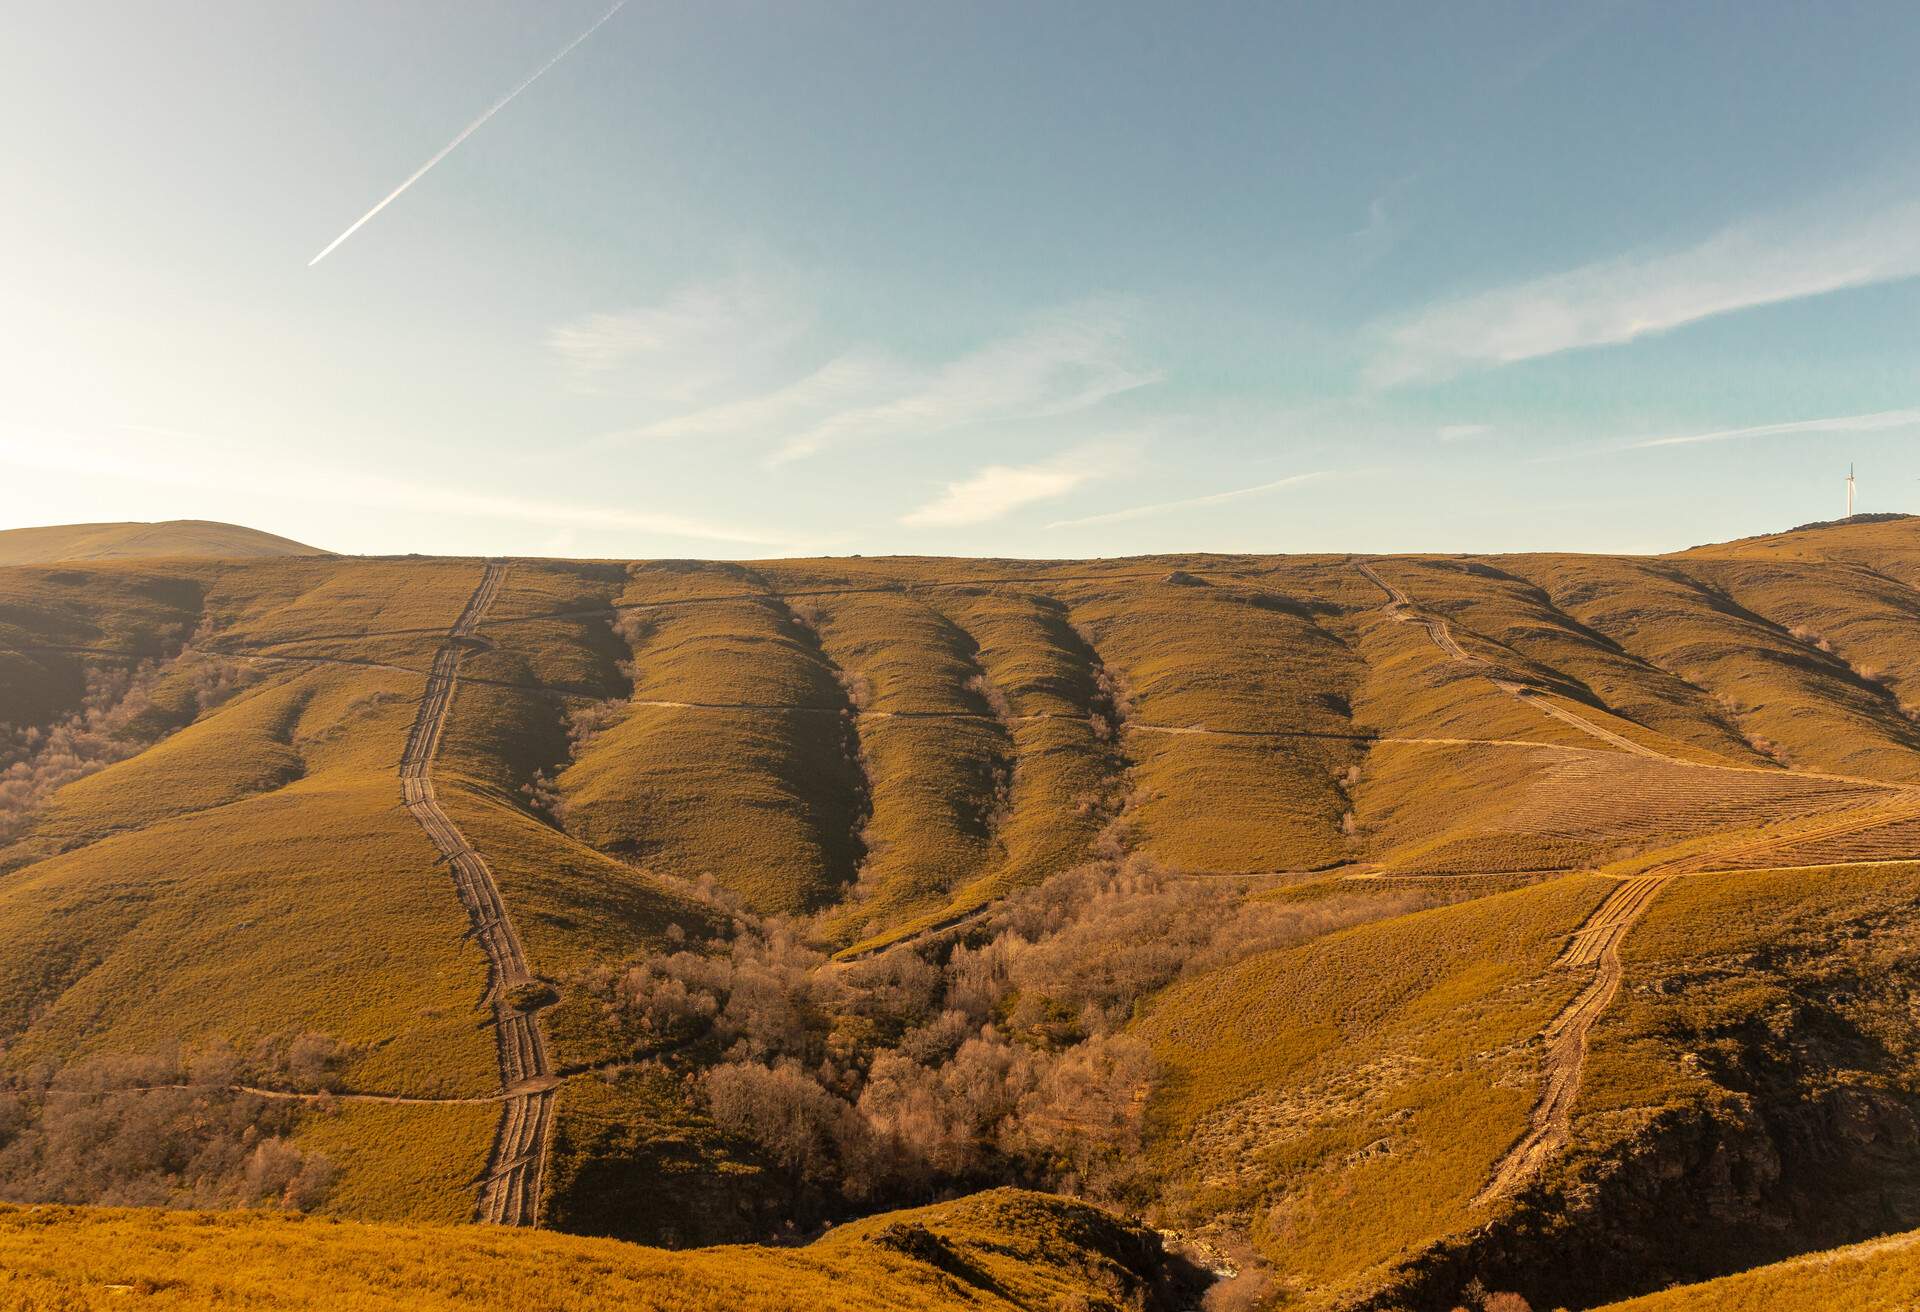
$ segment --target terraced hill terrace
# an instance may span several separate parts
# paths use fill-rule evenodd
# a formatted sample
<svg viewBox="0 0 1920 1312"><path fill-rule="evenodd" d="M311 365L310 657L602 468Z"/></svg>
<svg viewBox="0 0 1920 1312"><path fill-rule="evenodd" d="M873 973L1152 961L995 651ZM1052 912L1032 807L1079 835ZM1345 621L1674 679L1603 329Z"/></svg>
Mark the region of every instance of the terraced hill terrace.
<svg viewBox="0 0 1920 1312"><path fill-rule="evenodd" d="M1920 767L1920 519L1853 521L1664 556L1187 556L1075 562L855 558L731 563L180 555L8 565L0 585L0 1199L62 1208L0 1214L0 1231L47 1254L0 1298L102 1300L116 1284L197 1307L199 1276L154 1274L185 1233L258 1246L222 1296L243 1307L279 1263L480 1245L501 1289L532 1289L578 1262L632 1283L639 1306L673 1306L670 1281L733 1281L739 1303L859 1267L874 1307L1152 1301L1212 1268L1211 1307L1587 1307L1919 1226ZM93 1207L274 1208L355 1225L215 1221ZM1076 1196L981 1194L961 1227L880 1214L1010 1185ZM423 1227L470 1222L633 1240L644 1248Z"/></svg>

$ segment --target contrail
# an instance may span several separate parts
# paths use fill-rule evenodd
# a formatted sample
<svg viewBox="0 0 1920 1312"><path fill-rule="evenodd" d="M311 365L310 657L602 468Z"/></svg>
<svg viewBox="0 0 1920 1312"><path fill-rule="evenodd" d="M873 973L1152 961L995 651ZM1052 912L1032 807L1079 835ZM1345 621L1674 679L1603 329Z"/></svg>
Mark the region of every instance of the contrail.
<svg viewBox="0 0 1920 1312"><path fill-rule="evenodd" d="M316 265L406 191L516 97L585 41L623 7L627 0L617 0L600 18L540 67L514 87L462 130L458 135L310 260L308 267Z"/></svg>

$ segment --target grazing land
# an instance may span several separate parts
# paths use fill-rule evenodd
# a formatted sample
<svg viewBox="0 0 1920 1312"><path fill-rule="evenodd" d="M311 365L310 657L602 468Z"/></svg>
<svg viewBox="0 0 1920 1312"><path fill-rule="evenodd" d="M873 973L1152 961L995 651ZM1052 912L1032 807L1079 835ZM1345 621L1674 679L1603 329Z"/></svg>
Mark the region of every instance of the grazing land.
<svg viewBox="0 0 1920 1312"><path fill-rule="evenodd" d="M133 1292L158 1306L1187 1307L1312 1309L1878 1307L1913 1296L1908 1232L1920 1219L1920 519L1882 516L1661 556L1176 556L1083 562L864 558L728 563L333 557L230 525L94 526L0 533L0 1201L0 1306L93 1307Z"/></svg>

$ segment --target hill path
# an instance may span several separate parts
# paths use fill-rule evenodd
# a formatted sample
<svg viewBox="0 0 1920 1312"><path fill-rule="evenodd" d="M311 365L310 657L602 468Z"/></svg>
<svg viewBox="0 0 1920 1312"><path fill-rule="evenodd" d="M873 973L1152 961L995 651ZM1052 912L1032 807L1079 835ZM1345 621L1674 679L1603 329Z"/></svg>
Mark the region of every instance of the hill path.
<svg viewBox="0 0 1920 1312"><path fill-rule="evenodd" d="M1615 998L1624 973L1619 947L1668 882L1683 875L1709 871L1721 864L1826 839L1855 835L1920 817L1920 789L1898 789L1891 798L1832 821L1801 830L1773 833L1744 843L1675 857L1622 880L1571 936L1555 966L1594 971L1591 979L1544 1029L1543 1089L1529 1116L1527 1131L1501 1160L1474 1203L1483 1207L1520 1188L1565 1146L1570 1134L1572 1112L1582 1084L1591 1028ZM1386 580L1370 562L1355 560L1357 570L1387 594L1387 612L1397 621L1421 624L1436 647L1453 660L1471 666L1502 691L1618 750L1679 765L1700 767L1706 764L1670 756L1584 718L1462 648L1445 618L1423 611L1405 590ZM1817 772L1794 772L1808 777L1845 778ZM1749 770L1754 767L1705 766Z"/></svg>
<svg viewBox="0 0 1920 1312"><path fill-rule="evenodd" d="M476 1220L518 1226L536 1226L544 1177L548 1134L556 1093L542 1025L536 1012L514 1004L515 990L536 982L491 870L440 806L431 770L459 682L460 666L510 567L492 561L434 657L423 697L398 768L404 804L446 861L489 966L488 998L494 1010L503 1103L502 1117L476 1203Z"/></svg>
<svg viewBox="0 0 1920 1312"><path fill-rule="evenodd" d="M1680 876L1714 872L1726 863L1826 839L1858 835L1920 817L1920 790L1908 789L1889 801L1823 824L1668 860L1623 880L1572 935L1556 966L1594 970L1593 978L1543 1031L1545 1086L1530 1115L1528 1131L1497 1166L1490 1181L1474 1201L1484 1206L1519 1188L1564 1146L1570 1134L1572 1110L1581 1085L1590 1029L1611 1003L1624 976L1620 950L1623 940L1666 885Z"/></svg>

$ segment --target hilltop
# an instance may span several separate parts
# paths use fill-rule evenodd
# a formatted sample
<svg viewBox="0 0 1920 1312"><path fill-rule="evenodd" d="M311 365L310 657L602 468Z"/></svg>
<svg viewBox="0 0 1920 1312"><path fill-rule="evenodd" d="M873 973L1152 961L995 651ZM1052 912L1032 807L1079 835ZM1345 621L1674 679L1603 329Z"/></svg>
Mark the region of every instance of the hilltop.
<svg viewBox="0 0 1920 1312"><path fill-rule="evenodd" d="M1481 1289L1579 1308L1920 1226L1920 955L1920 519L1860 520L1666 555L1173 556L1080 562L886 558L749 562L282 558L100 560L0 568L0 1197L72 1205L255 1206L399 1228L477 1220L669 1247L764 1242L770 1271L899 1209L1012 1184L1076 1195L1165 1228L1237 1276L1219 1297L1321 1309L1451 1309ZM429 1281L439 1232L254 1221L296 1263L328 1243L407 1253ZM37 1215L50 1252L79 1252L106 1232L143 1254L188 1221L82 1209ZM1051 1260L1097 1269L1108 1223L1085 1221L1044 1242Z"/></svg>
<svg viewBox="0 0 1920 1312"><path fill-rule="evenodd" d="M326 555L323 551L285 538L238 525L196 520L175 520L146 523L135 522L68 525L0 530L0 566L75 561L178 557L221 559Z"/></svg>

